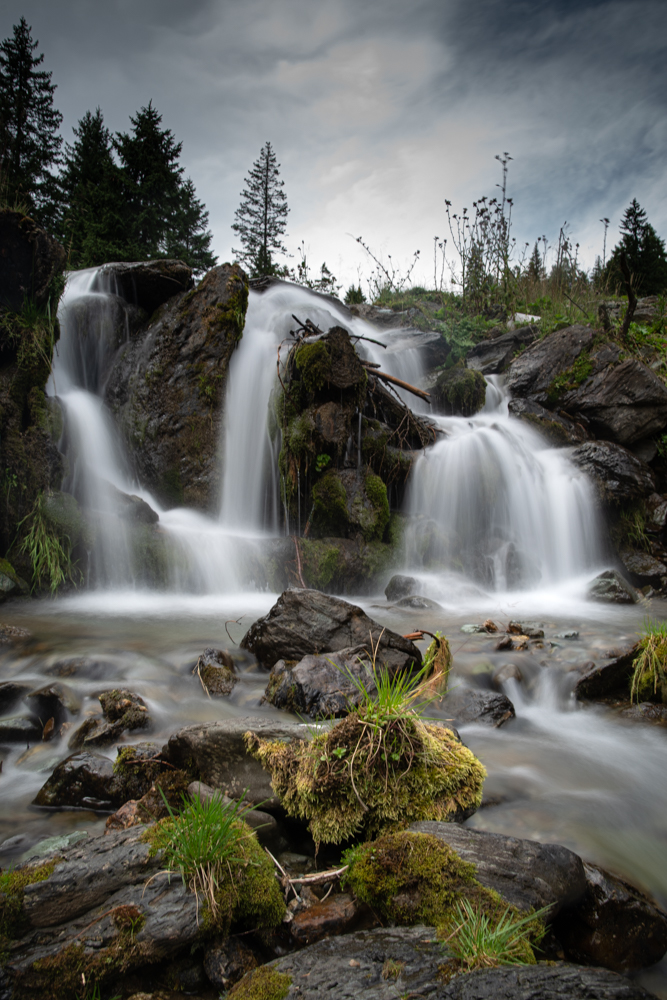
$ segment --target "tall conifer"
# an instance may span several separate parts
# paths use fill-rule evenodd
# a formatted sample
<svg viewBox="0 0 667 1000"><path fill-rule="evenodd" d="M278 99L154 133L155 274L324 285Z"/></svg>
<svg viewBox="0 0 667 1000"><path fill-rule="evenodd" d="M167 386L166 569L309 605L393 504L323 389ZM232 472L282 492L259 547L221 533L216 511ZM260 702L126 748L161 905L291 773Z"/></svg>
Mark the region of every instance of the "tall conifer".
<svg viewBox="0 0 667 1000"><path fill-rule="evenodd" d="M623 285L623 277L620 266L621 254L624 253L632 279L635 292L641 295L659 294L667 290L667 255L665 251L665 244L648 221L645 211L634 198L625 212L620 227L621 239L613 251L608 264L606 275L612 287Z"/></svg>
<svg viewBox="0 0 667 1000"><path fill-rule="evenodd" d="M242 201L235 213L235 221L232 228L238 237L243 249L231 251L251 270L252 275L265 275L277 273L273 255L288 252L280 239L285 234L288 209L283 180L279 180L279 167L271 143L267 141L246 178L246 186L241 194Z"/></svg>

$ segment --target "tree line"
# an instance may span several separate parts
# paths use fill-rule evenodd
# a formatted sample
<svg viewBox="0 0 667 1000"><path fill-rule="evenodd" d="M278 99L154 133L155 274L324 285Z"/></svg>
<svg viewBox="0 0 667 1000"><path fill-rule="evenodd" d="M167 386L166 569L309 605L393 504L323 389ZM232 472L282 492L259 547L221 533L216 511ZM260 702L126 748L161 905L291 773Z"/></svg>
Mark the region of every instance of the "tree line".
<svg viewBox="0 0 667 1000"><path fill-rule="evenodd" d="M63 117L53 104L56 87L51 81L52 73L41 68L45 55L35 53L38 46L23 16L11 36L0 43L0 194L5 205L25 211L67 247L70 268L94 267L109 261L149 260L159 257L181 258L198 274L214 266L217 260L210 248L212 234L208 229L208 212L179 162L183 143L177 143L171 130L162 127L162 118L151 102L130 118L131 130L113 134L105 125L101 109L87 111L74 130L74 142L66 144L58 133Z"/></svg>

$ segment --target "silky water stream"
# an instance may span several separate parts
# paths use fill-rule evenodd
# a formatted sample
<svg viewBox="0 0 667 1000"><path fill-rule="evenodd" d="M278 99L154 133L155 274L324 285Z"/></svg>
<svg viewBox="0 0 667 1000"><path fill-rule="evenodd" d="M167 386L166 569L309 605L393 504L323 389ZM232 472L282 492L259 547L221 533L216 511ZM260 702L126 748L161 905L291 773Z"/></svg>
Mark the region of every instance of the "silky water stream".
<svg viewBox="0 0 667 1000"><path fill-rule="evenodd" d="M654 598L647 607L592 604L584 599L586 584L605 566L602 538L587 479L569 463L566 451L547 448L537 433L509 416L501 378L490 377L485 410L473 419L436 418L441 436L415 463L404 505L409 516L402 571L416 578L418 592L441 606L425 610L392 607L381 594L357 600L377 622L403 633L422 627L447 633L455 656L451 683L490 686L491 673L510 661L519 667L523 681L510 680L503 689L516 706L516 719L497 730L481 726L464 726L462 736L488 768L485 806L468 822L473 827L562 844L642 886L667 906L667 811L664 806L667 766L667 733L662 728L623 721L606 708L577 705L570 696L577 667L633 640L646 615L667 618L667 606ZM183 725L232 715L279 714L260 702L267 678L238 644L248 625L272 606L277 596L244 583L243 559L249 545L259 554L266 539L283 531L276 445L269 437L267 411L275 376L276 348L293 326L293 313L325 330L337 323L387 344L386 349L359 341L358 351L408 382L418 383L422 376L417 339L400 330L378 332L327 298L283 283L251 296L244 336L230 366L220 516L212 519L187 509L165 511L134 480L119 437L102 402L105 372L118 343L119 317L125 304L92 270L71 276L61 313L62 335L50 389L65 411L69 472L64 487L90 507L106 511L111 487L142 496L160 515L160 523L181 553L168 591L139 590L130 576L129 538L115 521L91 557L88 588L76 596L52 601L15 602L4 609L3 620L30 630L30 641L0 653L0 677L41 685L59 675L80 700L82 715L94 708L99 690L123 684L144 697L155 725L149 737L159 742ZM29 805L38 789L68 750L65 741L1 748L0 842L0 864L18 860L47 836L101 830L106 818L89 811L45 812ZM207 701L191 668L206 645L231 649L242 674L229 699ZM512 619L539 623L547 641L543 650L499 653L491 637L462 633L461 626L490 617L501 625ZM663 962L641 980L667 999L667 969ZM576 640L557 637L565 631L578 632Z"/></svg>

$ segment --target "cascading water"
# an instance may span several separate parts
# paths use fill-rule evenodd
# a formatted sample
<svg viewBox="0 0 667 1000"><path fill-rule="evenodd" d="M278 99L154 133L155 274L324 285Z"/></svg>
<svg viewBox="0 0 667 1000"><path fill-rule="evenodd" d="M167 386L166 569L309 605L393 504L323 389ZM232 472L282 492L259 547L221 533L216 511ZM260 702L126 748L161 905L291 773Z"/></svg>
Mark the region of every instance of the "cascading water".
<svg viewBox="0 0 667 1000"><path fill-rule="evenodd" d="M601 544L591 488L586 476L573 467L564 451L550 448L535 430L508 415L508 399L499 376L489 376L485 409L474 418L435 418L443 437L416 461L409 488L407 510L413 516L406 533L407 565L412 571L425 568L459 574L491 590L501 591L546 586L589 572L601 561Z"/></svg>

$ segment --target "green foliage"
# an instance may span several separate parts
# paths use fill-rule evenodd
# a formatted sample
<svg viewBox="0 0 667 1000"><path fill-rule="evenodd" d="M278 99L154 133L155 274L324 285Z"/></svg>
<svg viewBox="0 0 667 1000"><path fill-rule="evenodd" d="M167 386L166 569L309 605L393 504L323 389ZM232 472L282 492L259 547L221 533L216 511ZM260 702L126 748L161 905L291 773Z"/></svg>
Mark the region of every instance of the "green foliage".
<svg viewBox="0 0 667 1000"><path fill-rule="evenodd" d="M575 389L590 377L592 370L592 364L588 351L582 351L571 367L554 378L547 389L548 398L551 403L555 402L564 394Z"/></svg>
<svg viewBox="0 0 667 1000"><path fill-rule="evenodd" d="M240 802L223 803L221 795L202 802L197 795L188 801L183 795L183 809L178 816L174 814L163 793L161 793L170 816L147 830L143 837L151 843L152 854L162 849L167 869L181 872L182 881L199 898L203 897L205 926L228 933L231 926L250 928L276 926L284 915L284 903L270 863L243 818L252 807L243 807Z"/></svg>
<svg viewBox="0 0 667 1000"><path fill-rule="evenodd" d="M317 473L321 473L330 464L331 460L331 456L327 454L319 454L316 459L315 468Z"/></svg>
<svg viewBox="0 0 667 1000"><path fill-rule="evenodd" d="M335 470L330 470L313 486L312 495L314 508L313 519L317 524L320 535L324 536L344 534L349 522L349 516L347 508L347 493Z"/></svg>
<svg viewBox="0 0 667 1000"><path fill-rule="evenodd" d="M265 965L250 971L226 994L226 1000L283 1000L288 995L292 980L288 974L280 972L276 969Z"/></svg>
<svg viewBox="0 0 667 1000"><path fill-rule="evenodd" d="M358 286L350 285L347 290L344 300L345 304L349 305L358 304L362 304L366 302L366 298L363 292L360 283Z"/></svg>
<svg viewBox="0 0 667 1000"><path fill-rule="evenodd" d="M19 936L23 928L23 924L21 915L25 888L29 885L48 879L61 859L55 858L34 867L27 865L18 869L10 869L0 872L0 952L4 950L4 946L7 941Z"/></svg>
<svg viewBox="0 0 667 1000"><path fill-rule="evenodd" d="M369 471L365 478L365 491L377 515L369 540L373 538L382 539L390 517L390 510L386 485L381 477Z"/></svg>
<svg viewBox="0 0 667 1000"><path fill-rule="evenodd" d="M235 221L231 227L239 239L242 249L232 251L242 263L249 267L253 275L269 275L277 272L273 259L275 254L283 254L287 252L282 240L285 233L288 209L283 180L279 180L279 167L271 143L267 141L245 180L246 185L241 194L242 201L235 213Z"/></svg>
<svg viewBox="0 0 667 1000"><path fill-rule="evenodd" d="M445 367L452 367L465 357L469 349L478 342L486 331L495 324L479 316L452 316L443 308L434 314L435 320L445 320L438 323L437 327L450 348L450 352Z"/></svg>
<svg viewBox="0 0 667 1000"><path fill-rule="evenodd" d="M646 532L645 516L641 508L637 507L623 512L620 519L620 528L624 539L634 547L645 551L650 552L650 540Z"/></svg>
<svg viewBox="0 0 667 1000"><path fill-rule="evenodd" d="M634 661L634 668L631 683L631 701L657 700L667 705L667 621L659 622L647 618L644 623L644 631L638 645L638 654Z"/></svg>
<svg viewBox="0 0 667 1000"><path fill-rule="evenodd" d="M5 38L0 44L0 192L7 204L23 203L30 214L34 214L43 223L51 213L50 203L52 199L50 167L57 161L62 139L58 134L63 115L53 107L53 97L56 87L51 82L52 73L37 68L43 63L44 55L34 55L39 43L32 40L31 29L22 15L18 25L14 25L12 37Z"/></svg>
<svg viewBox="0 0 667 1000"><path fill-rule="evenodd" d="M456 905L453 920L458 924L448 939L449 947L466 971L509 965L533 965L536 961L532 945L539 945L545 933L544 926L541 922L549 910L548 906L526 916L519 915L515 908L508 906L501 914L485 912L483 907L476 905L469 899L461 899Z"/></svg>
<svg viewBox="0 0 667 1000"><path fill-rule="evenodd" d="M658 236L653 227L648 221L645 211L634 198L625 212L620 227L621 239L613 251L607 267L605 277L611 287L624 287L624 280L620 265L621 255L624 254L632 279L633 288L636 293L643 295L661 294L667 290L667 258L664 241Z"/></svg>
<svg viewBox="0 0 667 1000"><path fill-rule="evenodd" d="M303 383L307 391L312 395L324 388L331 376L331 358L325 342L319 340L311 344L302 344L296 352L295 357L296 366L300 374Z"/></svg>
<svg viewBox="0 0 667 1000"><path fill-rule="evenodd" d="M288 814L307 821L315 842L337 843L354 838L366 838L403 827L417 820L448 820L463 812L479 808L486 771L472 753L447 728L423 723L415 709L432 697L426 686L423 670L413 677L403 672L391 679L385 670L376 669L374 657L368 684L349 674L361 697L361 702L348 716L310 741L294 740L290 743L262 741L253 733L245 734L247 748L271 774L273 786ZM377 690L372 693L371 678Z"/></svg>
<svg viewBox="0 0 667 1000"><path fill-rule="evenodd" d="M58 330L58 322L56 316L57 304L63 289L62 283L54 292L53 297L48 300L45 308L39 308L32 299L26 299L20 312L3 312L0 318L0 327L7 341L16 352L17 364L22 377L27 375L32 383L38 382L45 385L50 372L54 348Z"/></svg>
<svg viewBox="0 0 667 1000"><path fill-rule="evenodd" d="M45 515L43 494L39 493L31 511L19 524L19 529L26 523L27 531L19 548L19 552L26 555L29 559L33 569L33 590L48 585L52 595L68 580L76 585L81 581L81 573L71 559L71 541L68 535L55 532Z"/></svg>

